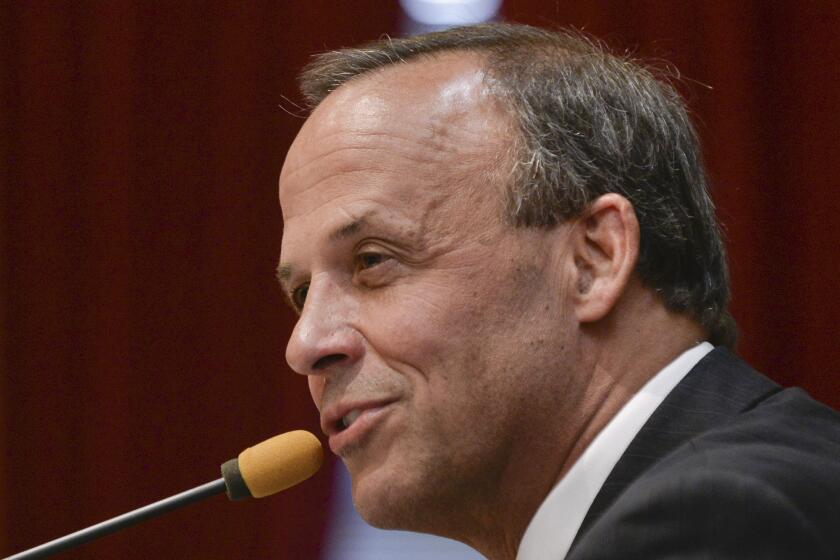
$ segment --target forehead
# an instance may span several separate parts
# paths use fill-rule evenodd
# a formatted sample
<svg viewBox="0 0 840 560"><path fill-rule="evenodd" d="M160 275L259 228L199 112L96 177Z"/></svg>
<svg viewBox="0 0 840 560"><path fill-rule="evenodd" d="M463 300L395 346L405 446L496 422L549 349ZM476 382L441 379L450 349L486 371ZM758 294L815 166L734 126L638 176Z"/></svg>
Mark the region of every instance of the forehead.
<svg viewBox="0 0 840 560"><path fill-rule="evenodd" d="M325 186L332 175L365 169L380 173L406 160L415 160L418 176L427 171L429 166L444 162L448 165L475 164L480 156L491 157L500 146L494 145L506 123L496 101L487 91L484 74L479 61L474 55L452 53L435 58L395 65L359 77L338 88L319 105L304 125L289 151L280 176L280 197L284 212L304 190ZM456 156L469 157L467 163Z"/></svg>
<svg viewBox="0 0 840 560"><path fill-rule="evenodd" d="M313 235L315 230L325 230L347 220L370 214L413 215L418 219L443 206L466 204L468 200L491 198L498 207L498 191L487 179L499 171L499 163L507 157L506 139L510 137L508 121L487 89L480 62L471 55L449 54L441 57L396 65L362 76L343 85L325 99L305 123L290 149L281 173L279 194L284 220L283 252L296 239Z"/></svg>

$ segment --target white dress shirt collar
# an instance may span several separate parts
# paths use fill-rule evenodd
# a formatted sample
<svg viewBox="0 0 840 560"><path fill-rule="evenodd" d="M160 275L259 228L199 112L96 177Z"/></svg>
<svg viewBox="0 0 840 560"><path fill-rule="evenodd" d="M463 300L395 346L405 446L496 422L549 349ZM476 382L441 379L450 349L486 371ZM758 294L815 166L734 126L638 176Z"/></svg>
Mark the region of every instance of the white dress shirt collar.
<svg viewBox="0 0 840 560"><path fill-rule="evenodd" d="M518 550L517 560L558 560L565 557L586 514L597 494L621 456L648 419L671 391L700 360L715 347L704 341L683 353L648 381L625 405L600 432L564 477L550 492L527 527Z"/></svg>

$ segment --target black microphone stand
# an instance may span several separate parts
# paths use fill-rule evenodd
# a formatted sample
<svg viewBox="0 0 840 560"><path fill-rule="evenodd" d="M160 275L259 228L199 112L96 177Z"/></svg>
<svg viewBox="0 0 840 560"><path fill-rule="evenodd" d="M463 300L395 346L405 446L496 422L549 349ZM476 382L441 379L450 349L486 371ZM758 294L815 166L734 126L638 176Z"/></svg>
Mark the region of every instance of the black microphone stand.
<svg viewBox="0 0 840 560"><path fill-rule="evenodd" d="M226 491L225 478L214 481L164 499L65 536L8 557L3 560L31 560L45 558L57 553L151 518Z"/></svg>

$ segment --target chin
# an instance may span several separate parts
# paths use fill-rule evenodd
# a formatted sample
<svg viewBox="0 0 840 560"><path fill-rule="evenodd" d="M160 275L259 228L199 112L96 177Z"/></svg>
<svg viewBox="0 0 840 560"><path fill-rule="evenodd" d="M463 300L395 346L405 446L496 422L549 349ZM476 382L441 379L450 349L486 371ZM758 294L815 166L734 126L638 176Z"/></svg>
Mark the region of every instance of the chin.
<svg viewBox="0 0 840 560"><path fill-rule="evenodd" d="M404 477L401 481L398 477L388 475L386 467L379 467L375 471L357 474L351 469L353 503L358 513L368 524L381 529L398 529L409 530L413 529L409 514L414 508L410 505L415 502L414 496L419 492Z"/></svg>
<svg viewBox="0 0 840 560"><path fill-rule="evenodd" d="M404 466L400 468L383 465L370 472L356 473L351 469L353 503L358 513L369 525L382 529L401 530L440 534L441 515L436 514L440 509L436 504L440 498L429 491L430 487L440 489L440 485L424 479L422 475Z"/></svg>

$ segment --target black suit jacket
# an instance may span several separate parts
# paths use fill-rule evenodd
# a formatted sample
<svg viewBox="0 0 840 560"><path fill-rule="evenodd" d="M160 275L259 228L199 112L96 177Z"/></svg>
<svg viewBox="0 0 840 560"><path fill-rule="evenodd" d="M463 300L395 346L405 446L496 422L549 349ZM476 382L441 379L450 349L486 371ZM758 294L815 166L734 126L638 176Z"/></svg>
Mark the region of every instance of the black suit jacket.
<svg viewBox="0 0 840 560"><path fill-rule="evenodd" d="M784 390L721 347L705 356L667 397L628 447L595 499L567 556L568 560L599 559L718 559L741 558L770 559L840 559L840 414L815 401L799 389Z"/></svg>

